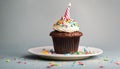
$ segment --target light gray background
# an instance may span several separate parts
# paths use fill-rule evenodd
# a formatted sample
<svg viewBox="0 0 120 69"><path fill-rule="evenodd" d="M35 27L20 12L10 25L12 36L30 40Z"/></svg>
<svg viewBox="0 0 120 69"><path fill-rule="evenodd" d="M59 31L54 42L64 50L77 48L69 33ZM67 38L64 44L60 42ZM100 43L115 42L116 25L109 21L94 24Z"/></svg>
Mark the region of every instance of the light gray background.
<svg viewBox="0 0 120 69"><path fill-rule="evenodd" d="M71 10L71 17L79 22L80 26L80 31L83 32L84 36L82 37L81 38L80 44L82 45L95 47L103 49L105 51L119 51L120 39L120 14L120 0L0 0L0 53L1 55L14 56L20 56L26 53L29 48L34 47L41 46L52 45L52 41L50 35L49 37L49 33L53 30L52 27L53 23L54 23L63 16L67 6L69 1L71 1L72 5ZM116 53L112 54L108 53L111 55L113 55Z"/></svg>
<svg viewBox="0 0 120 69"><path fill-rule="evenodd" d="M120 36L119 38L120 32L119 33L120 25L120 0L0 0L0 49L9 49L7 50L3 50L4 52L9 53L13 53L12 51L16 49L17 49L18 52L20 49L27 50L27 49L32 47L41 46L52 45L52 41L49 35L50 31L52 31L52 25L62 16L63 16L67 6L68 2L72 1L71 13L71 17L79 22L80 26L80 31L82 31L84 35L85 36L81 37L81 45L90 46L92 46L104 49L105 50L119 50L120 40Z"/></svg>

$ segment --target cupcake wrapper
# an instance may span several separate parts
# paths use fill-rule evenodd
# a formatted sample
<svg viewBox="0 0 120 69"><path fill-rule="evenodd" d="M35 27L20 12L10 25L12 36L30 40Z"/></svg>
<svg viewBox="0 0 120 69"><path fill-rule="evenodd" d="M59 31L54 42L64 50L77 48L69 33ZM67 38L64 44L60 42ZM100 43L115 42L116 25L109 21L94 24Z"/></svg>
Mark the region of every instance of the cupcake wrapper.
<svg viewBox="0 0 120 69"><path fill-rule="evenodd" d="M54 46L55 53L61 54L72 53L77 52L78 48L79 42L80 37L76 37L66 38L56 37L52 37Z"/></svg>

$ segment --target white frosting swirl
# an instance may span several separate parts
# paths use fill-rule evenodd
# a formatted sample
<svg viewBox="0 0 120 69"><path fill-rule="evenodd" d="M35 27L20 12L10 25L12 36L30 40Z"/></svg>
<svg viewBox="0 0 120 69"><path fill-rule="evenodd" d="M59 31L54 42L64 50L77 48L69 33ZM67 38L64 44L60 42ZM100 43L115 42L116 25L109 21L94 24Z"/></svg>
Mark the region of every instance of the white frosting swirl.
<svg viewBox="0 0 120 69"><path fill-rule="evenodd" d="M58 22L53 25L53 29L58 31L61 32L73 32L81 30L80 29L79 25L78 24L75 20L72 19L68 20L64 20L63 16Z"/></svg>

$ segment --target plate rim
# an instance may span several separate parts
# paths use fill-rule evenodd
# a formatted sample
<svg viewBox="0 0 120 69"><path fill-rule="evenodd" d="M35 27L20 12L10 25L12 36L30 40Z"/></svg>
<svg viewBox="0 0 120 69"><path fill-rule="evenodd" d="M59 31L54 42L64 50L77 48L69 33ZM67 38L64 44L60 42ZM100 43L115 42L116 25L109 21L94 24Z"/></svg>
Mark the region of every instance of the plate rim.
<svg viewBox="0 0 120 69"><path fill-rule="evenodd" d="M75 54L70 55L60 54L39 54L32 51L32 49L40 48L44 48L49 47L53 48L53 46L49 45L51 46L42 46L30 48L28 50L29 53L40 56L51 57L63 57L67 58L71 57L69 58L80 57L86 57L95 56L99 55L103 53L103 50L99 48L86 46L78 46L81 47L87 47L96 49L100 51L99 53L91 54L84 54L76 55L78 54L73 55Z"/></svg>

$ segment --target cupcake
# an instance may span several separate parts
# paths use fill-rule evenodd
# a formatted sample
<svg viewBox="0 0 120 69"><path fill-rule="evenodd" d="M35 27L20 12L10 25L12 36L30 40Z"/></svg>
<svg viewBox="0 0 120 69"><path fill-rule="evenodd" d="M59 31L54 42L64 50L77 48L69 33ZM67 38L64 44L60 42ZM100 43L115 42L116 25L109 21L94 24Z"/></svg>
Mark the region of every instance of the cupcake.
<svg viewBox="0 0 120 69"><path fill-rule="evenodd" d="M78 22L77 22L73 19L70 18L70 10L71 4L70 2L63 17L61 17L61 19L56 22L53 26L54 31L50 32L50 36L52 37L54 49L55 51L55 53L60 54L73 53L77 52L79 46L80 38L83 34L82 33L81 31L80 33L80 28Z"/></svg>

